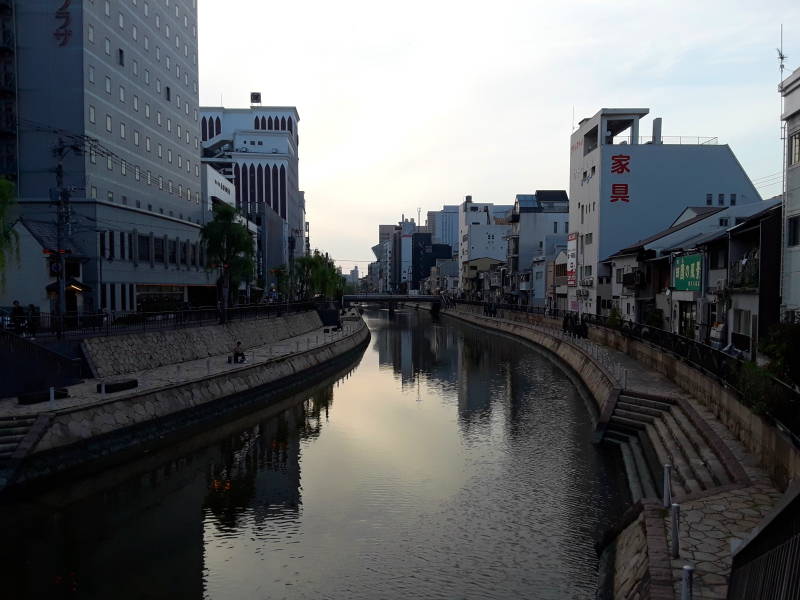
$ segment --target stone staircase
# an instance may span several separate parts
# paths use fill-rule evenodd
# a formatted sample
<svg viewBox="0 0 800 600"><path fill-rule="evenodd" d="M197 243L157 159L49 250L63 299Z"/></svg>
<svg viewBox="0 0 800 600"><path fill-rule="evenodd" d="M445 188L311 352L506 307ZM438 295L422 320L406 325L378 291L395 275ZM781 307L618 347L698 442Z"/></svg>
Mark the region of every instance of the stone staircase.
<svg viewBox="0 0 800 600"><path fill-rule="evenodd" d="M634 503L642 498L660 498L663 492L663 466L666 462L672 465L672 496L676 501L709 493L718 488L737 483L735 474L731 472L714 449L715 441L708 438L713 434L699 426L675 399L655 397L626 390L621 394L607 426L604 441L619 445L626 468Z"/></svg>
<svg viewBox="0 0 800 600"><path fill-rule="evenodd" d="M36 420L36 416L21 416L19 417L0 417L0 470L7 467L15 451Z"/></svg>

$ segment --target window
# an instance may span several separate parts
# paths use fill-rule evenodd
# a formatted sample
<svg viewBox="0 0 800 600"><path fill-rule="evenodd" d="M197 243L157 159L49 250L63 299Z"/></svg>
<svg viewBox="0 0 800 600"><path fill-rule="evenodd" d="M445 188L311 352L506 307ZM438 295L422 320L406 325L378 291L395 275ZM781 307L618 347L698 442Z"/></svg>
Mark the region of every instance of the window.
<svg viewBox="0 0 800 600"><path fill-rule="evenodd" d="M135 42L138 38L138 31L136 25L133 25L132 28L132 37Z"/></svg>
<svg viewBox="0 0 800 600"><path fill-rule="evenodd" d="M141 145L140 144L140 137L139 132L135 130L133 136L134 145L137 146Z"/></svg>
<svg viewBox="0 0 800 600"><path fill-rule="evenodd" d="M124 17L122 13L121 12L118 16L118 24L121 29L124 29Z"/></svg>
<svg viewBox="0 0 800 600"><path fill-rule="evenodd" d="M787 223L788 227L787 236L787 246L795 246L800 245L800 216L794 216L789 218Z"/></svg>
<svg viewBox="0 0 800 600"><path fill-rule="evenodd" d="M558 224L559 223L555 222L553 224L553 233L558 233L557 228L558 230Z"/></svg>
<svg viewBox="0 0 800 600"><path fill-rule="evenodd" d="M125 123L120 122L120 135L121 139L126 139L126 127Z"/></svg>
<svg viewBox="0 0 800 600"><path fill-rule="evenodd" d="M125 101L125 88L122 86L120 86L119 89L119 98L120 102L124 103Z"/></svg>
<svg viewBox="0 0 800 600"><path fill-rule="evenodd" d="M107 198L108 202L113 202L114 199L114 195L112 191L108 191L107 194Z"/></svg>
<svg viewBox="0 0 800 600"><path fill-rule="evenodd" d="M149 51L149 37L145 35L144 38L144 45L145 51Z"/></svg>
<svg viewBox="0 0 800 600"><path fill-rule="evenodd" d="M145 235L138 235L137 245L138 247L138 259L143 262L150 261L150 237Z"/></svg>
<svg viewBox="0 0 800 600"><path fill-rule="evenodd" d="M94 200L98 199L97 198L98 191L96 186L91 186L90 191L90 198Z"/></svg>
<svg viewBox="0 0 800 600"><path fill-rule="evenodd" d="M93 66L89 66L88 71L88 82L94 84L95 82L95 70Z"/></svg>
<svg viewBox="0 0 800 600"><path fill-rule="evenodd" d="M149 103L146 103L145 106L145 117L149 119L150 117L150 107Z"/></svg>
<svg viewBox="0 0 800 600"><path fill-rule="evenodd" d="M135 169L135 179L136 181L140 181L141 177L141 174L140 167L136 166Z"/></svg>
<svg viewBox="0 0 800 600"><path fill-rule="evenodd" d="M706 196L706 205L710 205L709 206L713 204L713 194L709 193L707 193Z"/></svg>
<svg viewBox="0 0 800 600"><path fill-rule="evenodd" d="M735 207L737 199L737 194L735 193L731 193L730 196L730 205Z"/></svg>
<svg viewBox="0 0 800 600"><path fill-rule="evenodd" d="M800 130L791 134L788 141L788 166L792 166L800 164Z"/></svg>
<svg viewBox="0 0 800 600"><path fill-rule="evenodd" d="M88 26L87 34L89 43L94 43L94 27L91 25Z"/></svg>
<svg viewBox="0 0 800 600"><path fill-rule="evenodd" d="M96 121L96 116L95 107L91 105L88 108L89 122L91 123L95 123Z"/></svg>
<svg viewBox="0 0 800 600"><path fill-rule="evenodd" d="M584 277L591 277L593 269L592 265L585 265L583 269L584 273Z"/></svg>
<svg viewBox="0 0 800 600"><path fill-rule="evenodd" d="M718 194L718 203L721 207L722 206L724 205L725 195L724 193L720 193L722 194Z"/></svg>
<svg viewBox="0 0 800 600"><path fill-rule="evenodd" d="M167 131L170 132L172 131L171 122L171 118L167 118Z"/></svg>
<svg viewBox="0 0 800 600"><path fill-rule="evenodd" d="M132 64L132 69L133 75L138 77L139 72L138 65L138 61L133 59Z"/></svg>
<svg viewBox="0 0 800 600"><path fill-rule="evenodd" d="M150 83L150 73L148 69L145 69L144 73L144 77L145 83L149 85Z"/></svg>
<svg viewBox="0 0 800 600"><path fill-rule="evenodd" d="M615 270L615 275L616 283L622 283L623 281L623 275L624 269L620 268L619 268Z"/></svg>
<svg viewBox="0 0 800 600"><path fill-rule="evenodd" d="M149 6L147 2L146 1L143 5L144 15L145 17L149 16Z"/></svg>
<svg viewBox="0 0 800 600"><path fill-rule="evenodd" d="M106 76L105 79L105 89L106 93L111 94L111 87L112 89L111 81L110 77Z"/></svg>
<svg viewBox="0 0 800 600"><path fill-rule="evenodd" d="M89 159L91 164L96 164L96 151L94 146L90 146L89 153Z"/></svg>
<svg viewBox="0 0 800 600"><path fill-rule="evenodd" d="M161 91L161 84L160 79L157 79L156 82L156 90L159 94Z"/></svg>
<svg viewBox="0 0 800 600"><path fill-rule="evenodd" d="M104 4L104 8L105 16L110 16L110 2L109 0L105 0Z"/></svg>
<svg viewBox="0 0 800 600"><path fill-rule="evenodd" d="M593 233L587 233L585 236L585 244L587 245L592 244L593 240Z"/></svg>
<svg viewBox="0 0 800 600"><path fill-rule="evenodd" d="M563 229L563 233L568 233L568 222L566 221L562 224L564 225Z"/></svg>
<svg viewBox="0 0 800 600"><path fill-rule="evenodd" d="M720 218L719 221L719 225L722 227L727 227L729 223L729 219L726 217L724 218Z"/></svg>
<svg viewBox="0 0 800 600"><path fill-rule="evenodd" d="M139 108L139 105L138 96L134 95L132 99L132 104L134 111L138 112Z"/></svg>
<svg viewBox="0 0 800 600"><path fill-rule="evenodd" d="M110 56L111 54L111 45L110 40L109 38L105 38L104 43L104 47L106 55Z"/></svg>
<svg viewBox="0 0 800 600"><path fill-rule="evenodd" d="M107 159L107 168L109 171L113 171L113 161L111 156L108 156Z"/></svg>
<svg viewBox="0 0 800 600"><path fill-rule="evenodd" d="M171 149L168 149L167 152L167 158L169 163L171 164L172 162L172 153Z"/></svg>
<svg viewBox="0 0 800 600"><path fill-rule="evenodd" d="M162 144L159 143L157 146L157 155L159 159L163 158L163 149Z"/></svg>
<svg viewBox="0 0 800 600"><path fill-rule="evenodd" d="M746 336L750 336L751 311L739 309L734 309L734 332Z"/></svg>
<svg viewBox="0 0 800 600"><path fill-rule="evenodd" d="M111 116L107 114L106 117L106 129L109 133L113 131L112 122L112 118Z"/></svg>
<svg viewBox="0 0 800 600"><path fill-rule="evenodd" d="M162 124L162 116L160 111L157 111L156 119L157 125L161 126Z"/></svg>

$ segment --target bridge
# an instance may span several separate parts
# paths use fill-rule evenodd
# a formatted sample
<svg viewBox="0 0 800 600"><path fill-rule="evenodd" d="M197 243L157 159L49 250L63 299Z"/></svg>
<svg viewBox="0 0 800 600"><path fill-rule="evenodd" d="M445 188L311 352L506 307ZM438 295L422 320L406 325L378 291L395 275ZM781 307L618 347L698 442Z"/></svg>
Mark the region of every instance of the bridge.
<svg viewBox="0 0 800 600"><path fill-rule="evenodd" d="M433 312L437 314L443 301L443 297L436 295L419 295L397 294L349 294L342 296L342 306L345 307L357 302L372 303L380 303L387 304L390 312L394 310L397 304L405 302L413 303L426 302L431 303Z"/></svg>

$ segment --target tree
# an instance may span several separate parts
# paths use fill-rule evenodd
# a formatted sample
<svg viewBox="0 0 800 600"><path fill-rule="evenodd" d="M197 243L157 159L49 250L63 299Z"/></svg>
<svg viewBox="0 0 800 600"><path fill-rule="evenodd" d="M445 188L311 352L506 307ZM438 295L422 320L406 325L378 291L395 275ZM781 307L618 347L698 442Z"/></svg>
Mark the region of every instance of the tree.
<svg viewBox="0 0 800 600"><path fill-rule="evenodd" d="M221 273L217 283L222 287L223 295L223 308L229 308L231 304L230 297L230 289L237 290L241 281L251 281L253 273L253 241L250 233L247 228L236 221L237 213L235 208L220 202L213 207L214 219L204 226L201 232L201 238L206 248L208 267L217 267Z"/></svg>
<svg viewBox="0 0 800 600"><path fill-rule="evenodd" d="M11 215L12 209L15 204L15 188L14 184L4 178L0 178L0 290L5 286L5 270L11 258L19 262L19 255L18 234L13 228L14 224L11 220Z"/></svg>
<svg viewBox="0 0 800 600"><path fill-rule="evenodd" d="M338 271L333 261L327 253L323 254L316 249L313 254L297 258L294 262L294 284L297 300L307 300L317 297L332 299L342 295L345 281ZM283 287L287 284L289 277L285 267L281 267L278 282L279 287L283 292Z"/></svg>

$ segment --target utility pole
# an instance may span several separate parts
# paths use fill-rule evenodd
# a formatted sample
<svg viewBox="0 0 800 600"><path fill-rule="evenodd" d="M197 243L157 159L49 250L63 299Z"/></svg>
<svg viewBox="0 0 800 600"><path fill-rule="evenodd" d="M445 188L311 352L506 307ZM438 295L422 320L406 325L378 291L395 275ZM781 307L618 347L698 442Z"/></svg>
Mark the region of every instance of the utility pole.
<svg viewBox="0 0 800 600"><path fill-rule="evenodd" d="M63 161L66 154L75 148L70 145L64 143L63 139L59 138L58 144L54 150L54 154L58 161L55 169L56 181L56 188L51 191L51 202L56 205L57 248L55 249L58 261L58 299L59 335L63 330L63 318L66 311L65 300L65 236L67 227L70 221L70 191L65 189L63 183L64 176Z"/></svg>

